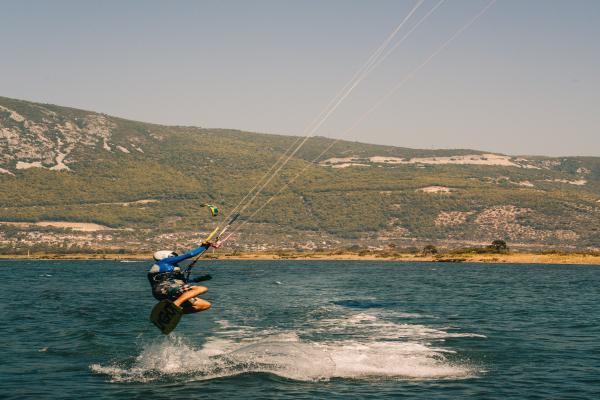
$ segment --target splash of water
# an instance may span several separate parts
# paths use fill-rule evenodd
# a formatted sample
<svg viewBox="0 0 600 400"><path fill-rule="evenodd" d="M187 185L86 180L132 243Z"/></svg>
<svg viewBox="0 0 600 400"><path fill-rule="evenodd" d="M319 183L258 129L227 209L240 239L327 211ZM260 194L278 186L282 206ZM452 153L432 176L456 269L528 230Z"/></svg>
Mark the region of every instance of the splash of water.
<svg viewBox="0 0 600 400"><path fill-rule="evenodd" d="M361 312L335 318L319 320L305 330L289 331L258 331L246 326L238 327L225 320L218 322L219 327L207 341L198 349L180 337L174 336L159 339L145 346L135 360L114 363L105 366L97 364L89 366L93 372L108 375L113 382L132 381L145 382L159 379L188 380L204 380L250 373L267 373L298 381L317 381L335 378L358 379L458 379L474 376L477 372L470 366L449 361L447 357L451 350L433 346L431 342L453 337L480 336L466 333L456 333L415 324L390 322L373 313ZM339 337L343 339L308 340L306 337Z"/></svg>

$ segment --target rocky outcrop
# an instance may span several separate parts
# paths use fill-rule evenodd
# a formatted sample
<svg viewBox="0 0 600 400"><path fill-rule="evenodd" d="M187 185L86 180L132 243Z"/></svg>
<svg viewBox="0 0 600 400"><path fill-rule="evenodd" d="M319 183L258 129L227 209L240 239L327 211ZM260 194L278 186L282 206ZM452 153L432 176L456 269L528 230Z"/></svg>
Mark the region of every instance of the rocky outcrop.
<svg viewBox="0 0 600 400"><path fill-rule="evenodd" d="M115 125L110 118L102 114L90 113L81 117L68 118L42 106L28 103L30 108L36 108L28 115L24 115L6 106L0 106L0 165L4 174L18 169L39 168L47 168L53 170L70 170L68 165L74 161L71 156L74 149L79 146L97 147L102 148L106 151L111 151L109 144Z"/></svg>

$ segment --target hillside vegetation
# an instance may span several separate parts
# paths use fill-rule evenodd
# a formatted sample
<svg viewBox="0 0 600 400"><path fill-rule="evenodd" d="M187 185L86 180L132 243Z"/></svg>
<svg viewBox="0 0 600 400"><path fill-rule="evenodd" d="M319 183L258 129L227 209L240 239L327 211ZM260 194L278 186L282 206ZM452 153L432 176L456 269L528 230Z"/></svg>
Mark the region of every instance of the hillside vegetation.
<svg viewBox="0 0 600 400"><path fill-rule="evenodd" d="M75 109L0 97L0 247L5 253L45 249L69 251L105 250L142 251L160 246L188 246L216 223L199 204L209 202L219 205L225 216L297 138L232 130L148 124ZM422 150L340 141L322 159L312 162L332 140L317 137L310 140L239 220L243 220L301 170L305 172L256 216L230 244L241 250L338 248L357 246L366 248L420 247L428 243L457 248L503 238L514 247L535 248L600 249L600 157L513 157L470 150ZM93 223L106 227L87 230L70 229L68 222ZM47 221L63 222L63 226L48 226Z"/></svg>

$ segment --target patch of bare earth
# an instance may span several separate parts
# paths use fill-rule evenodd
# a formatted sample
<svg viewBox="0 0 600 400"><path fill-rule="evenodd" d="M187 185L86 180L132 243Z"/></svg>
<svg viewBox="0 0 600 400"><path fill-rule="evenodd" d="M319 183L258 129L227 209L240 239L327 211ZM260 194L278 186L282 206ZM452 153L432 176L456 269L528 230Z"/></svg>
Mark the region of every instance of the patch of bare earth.
<svg viewBox="0 0 600 400"><path fill-rule="evenodd" d="M449 194L452 190L453 189L443 186L427 186L429 187L425 187L417 189L417 191L420 191L426 193L434 193Z"/></svg>
<svg viewBox="0 0 600 400"><path fill-rule="evenodd" d="M434 222L436 226L453 226L460 225L466 222L467 218L475 212L468 212L452 211L446 212L444 211L439 213L435 221Z"/></svg>
<svg viewBox="0 0 600 400"><path fill-rule="evenodd" d="M97 205L118 205L126 207L128 206L145 205L159 202L159 200L153 199L141 199L143 200L139 200L128 202L113 202L97 203Z"/></svg>
<svg viewBox="0 0 600 400"><path fill-rule="evenodd" d="M513 205L503 205L486 209L477 216L474 222L478 227L481 237L496 238L506 238L510 240L531 240L542 241L548 239L555 239L571 241L578 239L578 234L570 230L546 230L536 229L530 226L524 225L517 222L517 216L533 212L528 208L520 208Z"/></svg>
<svg viewBox="0 0 600 400"><path fill-rule="evenodd" d="M111 230L113 229L103 225L92 223L80 223L76 222L56 221L41 221L33 223L23 222L0 222L1 224L24 227L32 226L51 227L66 229L71 229L76 231L87 232L93 232L105 230Z"/></svg>
<svg viewBox="0 0 600 400"><path fill-rule="evenodd" d="M443 165L447 164L464 165L510 166L513 167L539 169L539 167L533 165L526 159L522 158L514 159L513 157L499 154L485 153L487 154L478 154L435 157L417 157L408 159L400 157L380 156L373 156L366 159L354 156L343 158L336 157L325 160L319 163L320 165L341 168L356 165L363 165L367 161L374 164L397 165L405 164L430 165Z"/></svg>

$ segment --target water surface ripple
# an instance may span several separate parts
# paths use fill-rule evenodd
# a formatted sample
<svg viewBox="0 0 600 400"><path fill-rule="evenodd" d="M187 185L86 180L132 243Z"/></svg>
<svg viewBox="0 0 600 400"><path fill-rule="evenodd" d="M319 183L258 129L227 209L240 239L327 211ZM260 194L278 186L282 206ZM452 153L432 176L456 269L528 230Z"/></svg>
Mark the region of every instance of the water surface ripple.
<svg viewBox="0 0 600 400"><path fill-rule="evenodd" d="M100 261L0 261L1 312L6 318L0 329L3 356L0 373L2 398L194 398L199 397L242 398L406 398L563 399L600 398L600 313L597 306L600 292L600 268L592 266L546 266L365 262L279 261L212 261L201 264L196 270L214 275L205 297L215 305L209 312L185 317L175 333L165 338L147 320L153 302L145 276L148 263Z"/></svg>

